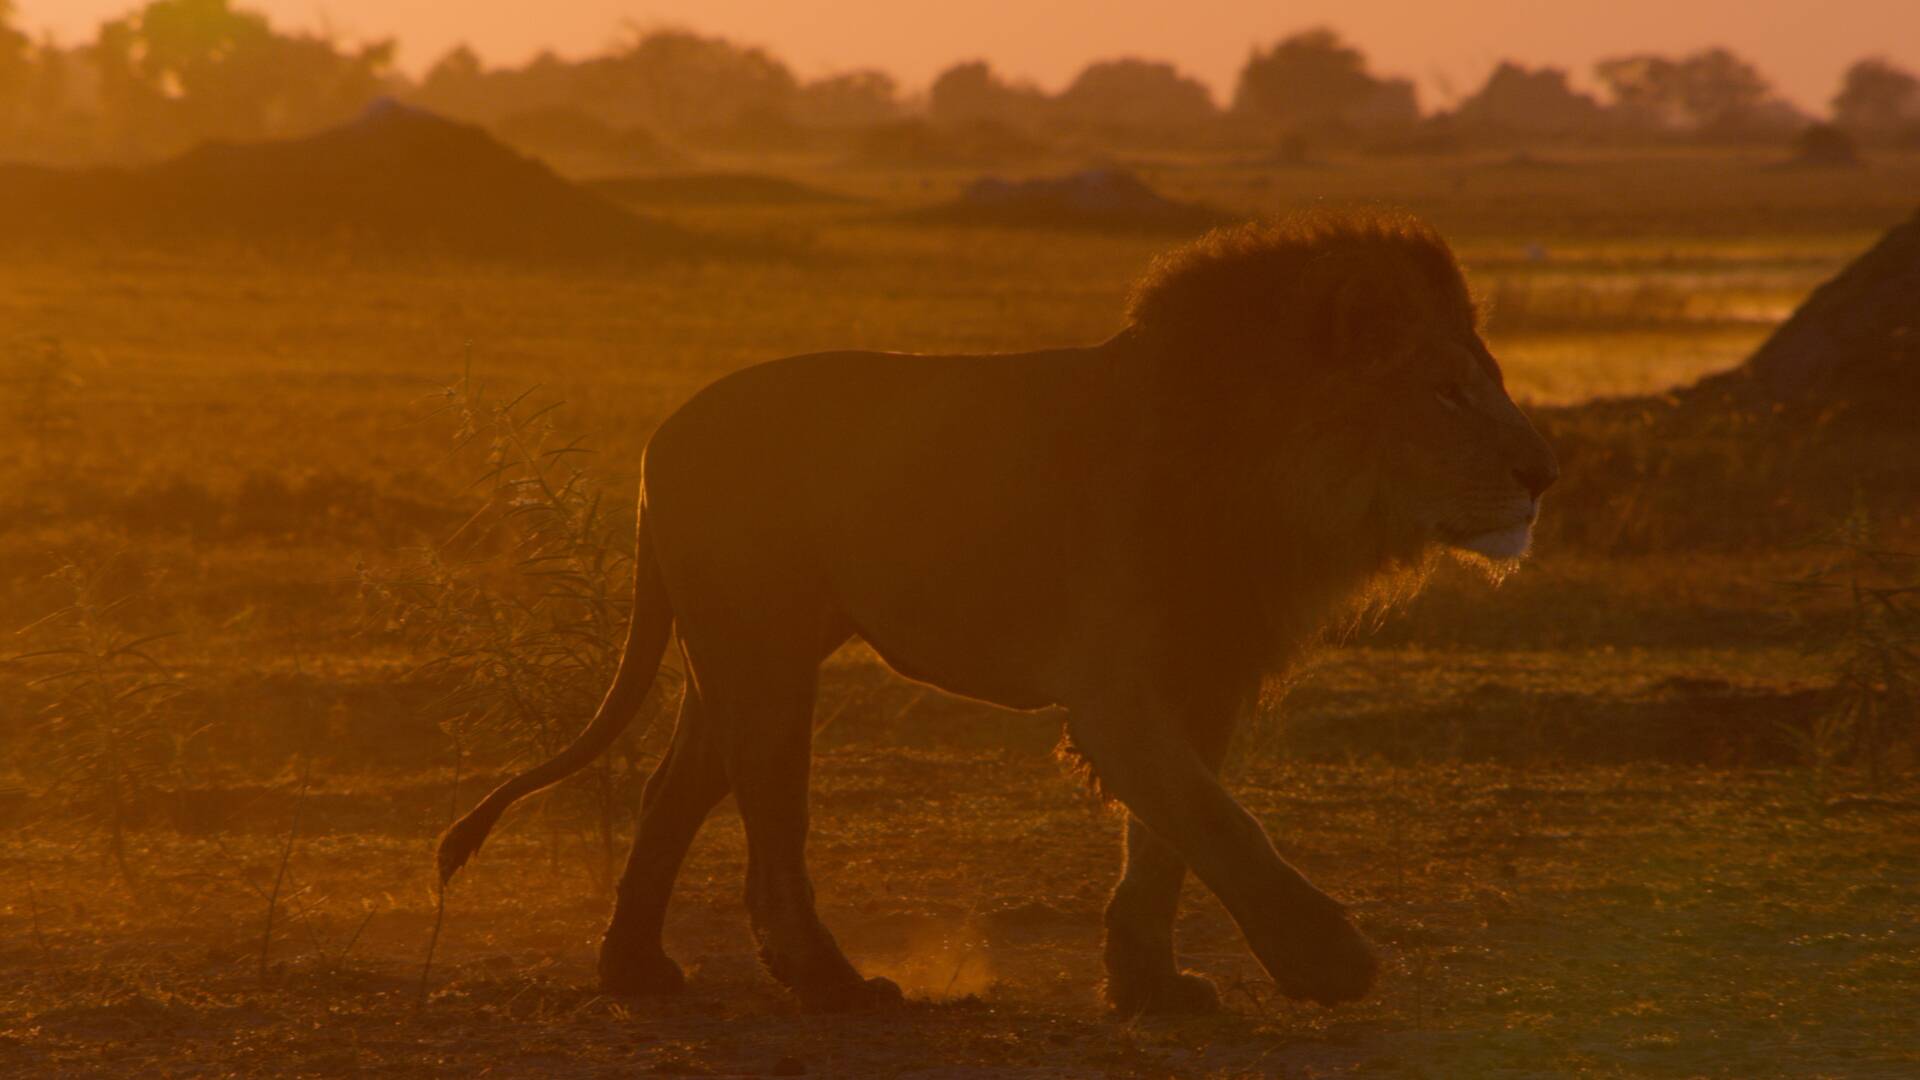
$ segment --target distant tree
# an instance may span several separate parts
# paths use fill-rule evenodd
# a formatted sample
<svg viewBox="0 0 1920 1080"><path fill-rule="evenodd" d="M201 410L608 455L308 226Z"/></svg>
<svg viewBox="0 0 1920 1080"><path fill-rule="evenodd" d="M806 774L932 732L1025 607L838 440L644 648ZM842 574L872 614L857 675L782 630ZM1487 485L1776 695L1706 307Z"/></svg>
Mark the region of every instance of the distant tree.
<svg viewBox="0 0 1920 1080"><path fill-rule="evenodd" d="M1026 83L1010 83L1001 79L986 62L975 60L956 64L943 71L935 80L930 90L929 111L934 120L945 125L962 126L987 123L1029 129L1047 108L1048 98L1038 88Z"/></svg>
<svg viewBox="0 0 1920 1080"><path fill-rule="evenodd" d="M425 108L449 116L486 123L535 109L567 107L578 98L570 77L556 81L554 69L568 67L549 53L542 53L518 70L489 70L470 46L461 42L433 63L410 93L411 100Z"/></svg>
<svg viewBox="0 0 1920 1080"><path fill-rule="evenodd" d="M1740 126L1746 119L1762 115L1771 98L1771 86L1753 65L1721 47L1698 52L1677 60L1652 54L1639 54L1602 60L1595 66L1596 77L1608 88L1622 117L1632 125L1656 130L1689 131Z"/></svg>
<svg viewBox="0 0 1920 1080"><path fill-rule="evenodd" d="M414 97L426 107L486 124L534 110L569 110L596 118L618 132L640 128L677 137L789 126L799 103L799 83L785 64L763 50L679 29L647 30L610 53L573 62L544 51L520 67L485 68L469 48L460 45L430 67Z"/></svg>
<svg viewBox="0 0 1920 1080"><path fill-rule="evenodd" d="M33 81L34 55L29 38L15 26L12 0L0 0L0 131L12 130L21 123L29 88Z"/></svg>
<svg viewBox="0 0 1920 1080"><path fill-rule="evenodd" d="M1714 48L1695 53L1680 63L1682 101L1687 109L1706 125L1755 110L1773 95L1772 86L1754 65L1723 48Z"/></svg>
<svg viewBox="0 0 1920 1080"><path fill-rule="evenodd" d="M126 137L159 144L208 138L254 138L337 122L379 94L393 54L392 42L378 42L344 53L329 39L302 34L285 35L275 32L263 15L234 9L228 0L154 0L132 14L101 25L93 52L99 65L103 100Z"/></svg>
<svg viewBox="0 0 1920 1080"><path fill-rule="evenodd" d="M1803 165L1823 167L1853 167L1862 164L1858 147L1852 135L1845 129L1835 124L1813 123L1794 139L1792 163Z"/></svg>
<svg viewBox="0 0 1920 1080"><path fill-rule="evenodd" d="M11 62L0 64L6 71L0 78L0 158L64 165L98 160L102 155L97 69L88 46L64 48L49 37L16 52L13 40L5 42Z"/></svg>
<svg viewBox="0 0 1920 1080"><path fill-rule="evenodd" d="M1211 127L1220 115L1205 84L1180 73L1169 63L1133 58L1100 61L1086 67L1054 101L1054 113L1067 125L1139 137L1188 138Z"/></svg>
<svg viewBox="0 0 1920 1080"><path fill-rule="evenodd" d="M609 72L619 70L617 57L600 57L580 62L566 61L544 48L517 70L485 73L474 88L474 99L462 107L474 110L474 118L484 120L540 107L565 108L575 106L604 120L612 116L652 116L646 110L650 104L643 92L626 82L605 78Z"/></svg>
<svg viewBox="0 0 1920 1080"><path fill-rule="evenodd" d="M31 42L27 35L15 26L16 11L13 0L0 0L0 75L6 74L16 65L24 65L28 61Z"/></svg>
<svg viewBox="0 0 1920 1080"><path fill-rule="evenodd" d="M486 74L482 61L469 45L463 42L448 51L428 69L419 86L418 95L424 99L429 98L456 100L473 95L484 81Z"/></svg>
<svg viewBox="0 0 1920 1080"><path fill-rule="evenodd" d="M1400 78L1377 79L1373 88L1365 97L1343 112L1342 118L1348 126L1361 130L1405 127L1416 123L1420 118L1417 90L1411 80Z"/></svg>
<svg viewBox="0 0 1920 1080"><path fill-rule="evenodd" d="M863 127L895 120L901 112L897 84L891 75L877 70L858 70L837 74L805 83L799 89L794 108L795 119L808 126L833 128Z"/></svg>
<svg viewBox="0 0 1920 1080"><path fill-rule="evenodd" d="M1419 119L1418 105L1412 84L1404 80L1382 80L1369 73L1364 55L1327 28L1316 28L1285 38L1264 52L1256 48L1240 72L1232 108L1241 117L1295 131L1326 130L1360 130L1409 124Z"/></svg>
<svg viewBox="0 0 1920 1080"><path fill-rule="evenodd" d="M631 87L646 115L638 118L664 130L683 132L726 128L747 121L758 123L791 116L799 84L785 64L759 48L741 46L720 37L708 37L682 30L670 29L648 32L631 49L611 59L611 71L594 73L620 86Z"/></svg>
<svg viewBox="0 0 1920 1080"><path fill-rule="evenodd" d="M1878 57L1859 60L1846 71L1841 89L1831 102L1835 122L1841 127L1865 136L1881 137L1920 133L1920 77L1894 65L1887 59Z"/></svg>
<svg viewBox="0 0 1920 1080"><path fill-rule="evenodd" d="M99 108L98 63L91 48L83 45L63 49L49 33L33 50L27 66L29 79L24 96L29 118L39 124L71 122L82 118L95 119Z"/></svg>
<svg viewBox="0 0 1920 1080"><path fill-rule="evenodd" d="M1463 101L1455 111L1456 122L1465 129L1533 136L1561 136L1592 131L1601 121L1602 109L1594 99L1570 88L1565 70L1548 67L1532 70L1510 61L1500 63L1480 90Z"/></svg>

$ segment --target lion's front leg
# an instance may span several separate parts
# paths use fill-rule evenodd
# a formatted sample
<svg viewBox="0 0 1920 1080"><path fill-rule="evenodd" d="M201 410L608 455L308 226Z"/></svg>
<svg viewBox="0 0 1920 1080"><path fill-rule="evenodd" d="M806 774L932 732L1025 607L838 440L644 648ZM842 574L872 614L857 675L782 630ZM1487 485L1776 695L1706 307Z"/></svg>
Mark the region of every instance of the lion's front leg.
<svg viewBox="0 0 1920 1080"><path fill-rule="evenodd" d="M1106 908L1104 958L1107 977L1104 996L1119 1014L1209 1012L1219 1007L1218 995L1212 983L1200 975L1180 972L1174 951L1172 931L1187 866L1177 853L1135 817L1129 816L1126 831L1126 860L1123 874Z"/></svg>
<svg viewBox="0 0 1920 1080"><path fill-rule="evenodd" d="M1092 707L1075 706L1068 725L1074 742L1094 768L1102 785L1116 796L1216 894L1243 931L1253 952L1285 995L1330 1004L1364 997L1376 978L1378 961L1370 944L1348 920L1342 906L1315 887L1279 856L1260 825L1225 791L1192 743L1169 720L1171 709L1149 709L1105 693Z"/></svg>
<svg viewBox="0 0 1920 1080"><path fill-rule="evenodd" d="M1120 1014L1209 1012L1219 1008L1218 994L1211 981L1198 974L1181 971L1174 949L1173 928L1188 867L1178 851L1148 828L1137 816L1129 815L1125 831L1125 860L1122 874L1106 909L1104 959L1107 976L1105 992L1109 1004ZM1232 713L1200 714L1185 727L1189 739L1209 772L1217 775L1232 734Z"/></svg>

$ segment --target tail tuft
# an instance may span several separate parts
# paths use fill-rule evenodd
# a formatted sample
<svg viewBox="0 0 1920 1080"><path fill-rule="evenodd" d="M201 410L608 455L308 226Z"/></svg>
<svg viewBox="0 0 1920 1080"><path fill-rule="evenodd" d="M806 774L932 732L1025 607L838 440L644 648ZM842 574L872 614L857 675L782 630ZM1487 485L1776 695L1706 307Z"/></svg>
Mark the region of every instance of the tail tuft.
<svg viewBox="0 0 1920 1080"><path fill-rule="evenodd" d="M484 803L449 827L441 836L437 850L437 861L440 883L443 888L480 848L491 829L497 814L484 813L489 807Z"/></svg>

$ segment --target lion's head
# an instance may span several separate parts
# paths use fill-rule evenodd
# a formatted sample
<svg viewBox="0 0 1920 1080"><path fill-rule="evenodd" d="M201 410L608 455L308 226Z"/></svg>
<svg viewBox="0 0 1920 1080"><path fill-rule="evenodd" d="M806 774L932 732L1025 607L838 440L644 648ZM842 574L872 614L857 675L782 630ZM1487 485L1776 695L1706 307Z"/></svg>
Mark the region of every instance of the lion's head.
<svg viewBox="0 0 1920 1080"><path fill-rule="evenodd" d="M1437 546L1500 566L1526 554L1541 495L1558 475L1554 454L1506 392L1500 369L1479 333L1476 310L1455 257L1434 230L1408 215L1322 214L1221 229L1161 258L1136 288L1128 311L1136 332L1153 341L1163 364L1163 398L1208 440L1230 439L1238 462L1276 503L1291 504L1285 524L1322 536L1330 544L1378 548L1365 555L1407 564ZM1244 477L1236 499L1247 500Z"/></svg>

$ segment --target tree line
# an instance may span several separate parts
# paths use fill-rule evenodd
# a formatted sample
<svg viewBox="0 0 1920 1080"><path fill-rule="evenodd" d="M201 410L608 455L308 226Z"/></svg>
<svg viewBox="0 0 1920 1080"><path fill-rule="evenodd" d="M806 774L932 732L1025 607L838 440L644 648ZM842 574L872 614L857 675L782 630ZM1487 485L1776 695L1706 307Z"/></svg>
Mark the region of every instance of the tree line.
<svg viewBox="0 0 1920 1080"><path fill-rule="evenodd" d="M1480 87L1441 108L1424 109L1412 82L1374 72L1362 52L1328 28L1306 30L1249 53L1227 102L1168 62L1131 57L1093 62L1055 94L997 71L984 59L954 63L921 94L907 94L887 72L865 68L806 80L765 50L681 29L649 30L600 55L569 61L547 53L518 66L489 66L464 45L451 50L415 81L395 69L393 41L348 45L325 36L275 28L265 16L222 0L153 0L101 25L92 41L70 47L31 37L18 26L10 0L0 0L0 157L47 161L141 160L213 139L243 140L303 133L346 120L376 96L391 96L492 127L515 141L591 151L669 154L673 148L797 149L839 137L857 146L916 146L965 137L973 146L1254 147L1287 154L1322 145L1389 150L1550 141L1764 141L1788 138L1816 121L1783 99L1754 64L1720 47L1677 57L1644 53L1603 59L1593 71L1599 97L1575 89L1566 70L1503 61ZM1859 140L1920 146L1920 78L1882 58L1865 58L1848 68L1830 104L1830 122Z"/></svg>

